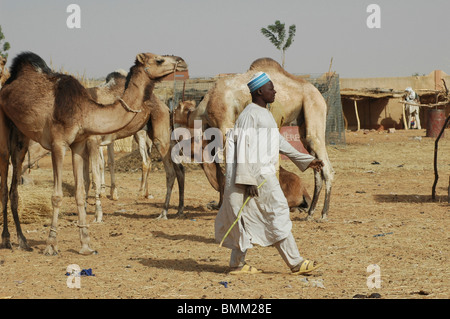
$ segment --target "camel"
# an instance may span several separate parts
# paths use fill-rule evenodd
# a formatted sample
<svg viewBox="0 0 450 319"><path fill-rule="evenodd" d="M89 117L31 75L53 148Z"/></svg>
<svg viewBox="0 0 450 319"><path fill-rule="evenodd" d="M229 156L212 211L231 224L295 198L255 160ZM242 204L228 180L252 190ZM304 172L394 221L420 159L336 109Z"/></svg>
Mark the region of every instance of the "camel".
<svg viewBox="0 0 450 319"><path fill-rule="evenodd" d="M280 185L286 198L291 211L295 211L296 209L303 211L310 207L311 199L300 177L280 166L279 177ZM220 196L218 207L222 204L225 178L222 170L219 164L211 161L211 157L208 160L201 163L201 166L209 182L214 189L219 192ZM180 103L174 112L174 123L185 127L189 121L189 115L195 111L196 105L195 101L191 100L180 102ZM203 150L208 143L209 142L203 139ZM191 151L194 146L191 144ZM192 139L190 143L194 143ZM277 121L279 124L280 120Z"/></svg>
<svg viewBox="0 0 450 319"><path fill-rule="evenodd" d="M308 219L312 219L314 214L320 193L324 182L326 187L324 203L321 219L327 219L329 207L332 184L334 177L334 171L330 162L326 148L325 133L326 127L327 105L322 95L316 87L310 83L285 71L277 62L269 58L261 58L254 61L247 72L220 78L216 82L196 108L190 112L186 127L194 127L194 120L201 120L205 127L218 127L225 139L227 129L233 127L235 121L242 110L252 100L247 85L251 77L258 71L263 71L268 74L275 86L277 92L275 102L283 105L284 121L286 125L296 120L303 143L308 152L324 162L323 170L314 174L315 184L313 197L308 213Z"/></svg>
<svg viewBox="0 0 450 319"><path fill-rule="evenodd" d="M154 94L149 94L142 106L142 111L125 127L114 133L101 136L92 136L88 138L87 145L88 156L91 160L93 176L95 183L95 195L96 203L95 222L101 222L103 215L100 198L102 181L104 181L104 161L99 149L100 146L107 146L109 168L111 179L111 197L114 201L118 199L117 189L115 179L114 156L114 141L133 135L139 146L140 152L143 160L140 192L148 199L148 176L151 170L151 162L149 156L153 142L162 158L166 173L166 181L167 191L163 210L157 219L167 219L168 209L174 181L176 175L179 188L179 204L177 216L182 216L184 207L184 167L180 164L176 164L171 161L170 155L171 143L170 136L171 132L169 108ZM87 89L93 99L100 103L112 102L124 92L126 80L125 73L116 71L109 74L106 78L106 82L99 86ZM89 189L88 162L85 166L86 195Z"/></svg>
<svg viewBox="0 0 450 319"><path fill-rule="evenodd" d="M27 169L31 169L33 166L37 165L38 161L44 157L50 154L50 152L44 148L38 143L32 140L31 139L28 146L27 159L27 165L25 165L22 169L22 174L24 174L25 173Z"/></svg>
<svg viewBox="0 0 450 319"><path fill-rule="evenodd" d="M92 100L84 87L72 76L53 72L39 56L31 52L23 52L14 58L11 69L11 75L0 92L0 167L2 206L4 219L2 237L2 247L12 248L8 229L7 216L8 186L7 188L8 164L10 157L13 167L13 173L10 191L11 209L15 223L20 249L31 250L22 232L18 215L18 196L17 185L25 155L30 139L40 143L44 148L51 151L54 176L54 189L52 197L53 216L44 255L58 255L57 234L58 217L62 204L62 166L66 148L70 148L72 155L72 161L76 192L75 199L78 215L78 223L81 246L79 253L84 255L97 254L95 250L91 249L86 220L83 162L86 139L92 135L103 135L113 133L128 125L140 110L148 94L152 93L155 81L172 72L186 70L188 65L181 58L173 56L164 56L147 53L138 54L134 64L130 69L125 91L119 101L106 105L99 104Z"/></svg>
<svg viewBox="0 0 450 319"><path fill-rule="evenodd" d="M2 56L0 56L0 88L1 88L9 77L10 75L8 70L6 67L6 65L7 59Z"/></svg>
<svg viewBox="0 0 450 319"><path fill-rule="evenodd" d="M302 182L301 178L297 175L287 170L280 166L279 177L280 185L288 203L288 205L291 211L292 212L298 209L298 210L302 211L308 209L311 203L311 198Z"/></svg>

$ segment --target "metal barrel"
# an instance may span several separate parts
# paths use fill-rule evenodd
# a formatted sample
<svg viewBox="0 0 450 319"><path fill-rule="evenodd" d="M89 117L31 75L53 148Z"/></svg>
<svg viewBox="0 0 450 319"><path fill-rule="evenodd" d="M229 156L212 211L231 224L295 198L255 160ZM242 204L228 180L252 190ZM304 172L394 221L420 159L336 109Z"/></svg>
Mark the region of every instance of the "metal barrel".
<svg viewBox="0 0 450 319"><path fill-rule="evenodd" d="M428 110L428 119L426 137L430 137L437 138L440 132L441 131L446 119L445 114L445 110L443 109L432 109ZM445 133L445 131L444 131L441 137L442 138L444 137Z"/></svg>

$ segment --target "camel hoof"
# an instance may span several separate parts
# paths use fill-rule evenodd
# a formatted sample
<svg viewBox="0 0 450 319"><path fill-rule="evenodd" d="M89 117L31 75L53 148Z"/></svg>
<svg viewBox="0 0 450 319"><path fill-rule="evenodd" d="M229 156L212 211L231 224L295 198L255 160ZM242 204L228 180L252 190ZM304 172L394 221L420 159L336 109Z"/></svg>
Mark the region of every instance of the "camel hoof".
<svg viewBox="0 0 450 319"><path fill-rule="evenodd" d="M306 218L307 221L313 221L314 219L313 215L311 215L309 214Z"/></svg>
<svg viewBox="0 0 450 319"><path fill-rule="evenodd" d="M119 196L118 195L117 190L115 190L111 192L111 199L116 201L119 200Z"/></svg>
<svg viewBox="0 0 450 319"><path fill-rule="evenodd" d="M84 255L98 255L98 252L88 247L89 248L82 248L79 252L79 254Z"/></svg>
<svg viewBox="0 0 450 319"><path fill-rule="evenodd" d="M30 252L33 251L33 248L30 247L26 241L20 240L19 243L19 248L22 250Z"/></svg>
<svg viewBox="0 0 450 319"><path fill-rule="evenodd" d="M168 220L167 215L163 214L161 214L155 219L158 220Z"/></svg>
<svg viewBox="0 0 450 319"><path fill-rule="evenodd" d="M5 249L11 249L12 251L12 245L10 241L6 241L6 242L4 241L0 246L0 248Z"/></svg>
<svg viewBox="0 0 450 319"><path fill-rule="evenodd" d="M182 212L178 212L176 215L176 218L185 219L188 217Z"/></svg>
<svg viewBox="0 0 450 319"><path fill-rule="evenodd" d="M220 208L219 203L218 205L217 201L211 201L211 202L207 204L207 208L211 210L216 210Z"/></svg>
<svg viewBox="0 0 450 319"><path fill-rule="evenodd" d="M57 256L58 254L58 250L56 246L50 245L49 246L48 245L44 251L44 255L49 256Z"/></svg>

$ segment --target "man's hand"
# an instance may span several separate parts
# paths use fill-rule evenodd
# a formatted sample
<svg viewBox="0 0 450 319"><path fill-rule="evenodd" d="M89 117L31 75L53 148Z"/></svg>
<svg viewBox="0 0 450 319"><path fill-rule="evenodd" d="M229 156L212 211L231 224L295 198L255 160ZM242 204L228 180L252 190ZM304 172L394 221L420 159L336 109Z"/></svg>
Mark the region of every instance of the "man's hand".
<svg viewBox="0 0 450 319"><path fill-rule="evenodd" d="M313 169L317 172L321 171L324 165L323 161L321 160L315 159L309 164L308 168L312 168Z"/></svg>
<svg viewBox="0 0 450 319"><path fill-rule="evenodd" d="M257 186L251 185L246 185L245 194L244 194L246 199L249 196L253 197L257 197L259 194L258 195L258 190Z"/></svg>

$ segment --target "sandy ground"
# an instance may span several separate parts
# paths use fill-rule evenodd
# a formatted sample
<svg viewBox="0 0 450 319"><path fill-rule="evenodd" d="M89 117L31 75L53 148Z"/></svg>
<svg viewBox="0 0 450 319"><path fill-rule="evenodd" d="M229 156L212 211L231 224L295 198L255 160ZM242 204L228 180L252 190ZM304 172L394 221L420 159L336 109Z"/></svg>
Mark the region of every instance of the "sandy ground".
<svg viewBox="0 0 450 319"><path fill-rule="evenodd" d="M98 255L81 256L73 189L70 154L66 158L64 177L65 195L58 233L60 254L56 256L43 256L50 225L52 182L51 162L48 157L41 160L39 168L31 171L34 184L20 186L23 228L33 252L18 250L15 230L10 217L10 229L14 250L0 249L0 298L21 299L50 298L61 299L146 298L169 299L346 299L377 293L383 299L433 299L450 297L449 254L449 222L450 204L446 203L450 171L450 130L439 144L439 181L436 202L431 201L431 191L434 178L433 167L434 139L425 137L425 129L393 132L347 132L347 146L329 146L329 154L336 173L328 222L319 220L323 199L322 194L314 221L305 221L306 213L292 213L293 232L303 256L326 263L321 269L305 276L292 276L274 247L256 247L248 253L248 262L265 272L258 275L236 276L228 274L229 251L214 242L214 221L217 211L208 208L208 203L218 199L218 194L208 183L202 171L194 167L186 169L185 218L175 218L179 190L174 189L168 220L155 220L161 211L165 193L165 174L160 163L156 162L151 177L150 191L154 199L142 199L138 194L140 174L138 161L132 162L127 154L117 154L117 158L128 156L125 162L129 168L118 171L119 201L103 198L104 224L89 223L92 248L98 250ZM78 265L80 269L91 269L94 276L80 276L79 288L71 288L67 281L66 271L69 265ZM312 194L313 178L311 171L301 173L288 161L283 161L284 167L299 174ZM88 219L93 221L94 203L91 192L88 209ZM377 274L381 280L379 288L369 289L368 285ZM376 271L368 269L369 265L377 265Z"/></svg>

